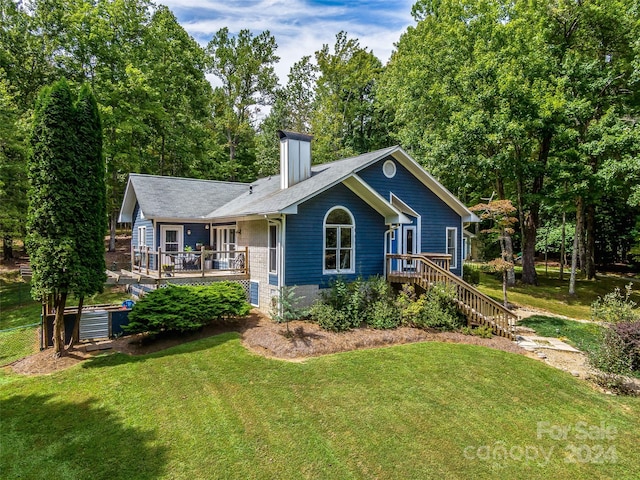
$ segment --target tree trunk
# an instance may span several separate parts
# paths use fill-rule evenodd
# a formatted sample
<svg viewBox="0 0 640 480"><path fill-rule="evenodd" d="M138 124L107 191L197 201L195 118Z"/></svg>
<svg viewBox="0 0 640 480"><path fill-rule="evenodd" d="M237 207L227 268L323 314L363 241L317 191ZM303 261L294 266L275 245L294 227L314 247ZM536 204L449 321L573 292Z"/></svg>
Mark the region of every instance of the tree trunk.
<svg viewBox="0 0 640 480"><path fill-rule="evenodd" d="M502 258L513 265L515 265L513 250L513 243L511 235L507 232L503 231L502 234L503 244L501 241L502 253ZM506 197L504 187L504 182L501 176L498 176L496 183L497 195L499 200L506 200ZM515 286L515 270L513 266L507 271L507 286L511 287Z"/></svg>
<svg viewBox="0 0 640 480"><path fill-rule="evenodd" d="M578 243L578 267L581 271L585 271L586 257L584 227L585 223L584 206L584 201L582 197L579 197L577 205L578 211L577 213L576 234L579 240ZM579 230L577 227L578 223L580 226Z"/></svg>
<svg viewBox="0 0 640 480"><path fill-rule="evenodd" d="M595 205L592 203L586 206L586 213L585 218L586 222L585 237L585 273L587 279L596 279L595 256Z"/></svg>
<svg viewBox="0 0 640 480"><path fill-rule="evenodd" d="M535 247L537 232L538 215L537 206L531 208L530 212L525 216L523 244L522 263L522 283L530 285L537 285L537 274L535 268Z"/></svg>
<svg viewBox="0 0 640 480"><path fill-rule="evenodd" d="M110 217L109 225L110 227L109 250L109 252L116 252L116 235L117 215L117 211L112 211Z"/></svg>
<svg viewBox="0 0 640 480"><path fill-rule="evenodd" d="M575 295L576 272L577 268L579 253L578 254L579 244L579 230L581 230L579 209L582 201L580 197L576 201L577 212L576 213L576 229L574 237L572 256L571 269L569 287L569 295Z"/></svg>
<svg viewBox="0 0 640 480"><path fill-rule="evenodd" d="M84 298L84 296L80 296L79 301L78 308L73 328L72 338L68 346L68 350L72 347L74 343L79 342L79 330L82 313Z"/></svg>
<svg viewBox="0 0 640 480"><path fill-rule="evenodd" d="M503 287L502 285L503 293L503 303L505 308L508 308L507 289L507 270L503 270Z"/></svg>
<svg viewBox="0 0 640 480"><path fill-rule="evenodd" d="M549 225L547 225L545 236L544 259L545 257L545 277L548 277L548 243L549 229Z"/></svg>
<svg viewBox="0 0 640 480"><path fill-rule="evenodd" d="M65 309L67 293L63 292L55 296L55 309L56 307L53 329L53 335L54 353L55 357L59 357L63 355L64 351L64 335L65 331L64 322L64 309Z"/></svg>
<svg viewBox="0 0 640 480"><path fill-rule="evenodd" d="M164 175L164 170L165 150L165 138L164 133L161 138L161 142L160 161L160 176Z"/></svg>
<svg viewBox="0 0 640 480"><path fill-rule="evenodd" d="M566 229L566 213L567 212L563 211L562 218L562 234L561 238L560 257L560 263L559 278L562 282L564 276L565 254Z"/></svg>
<svg viewBox="0 0 640 480"><path fill-rule="evenodd" d="M13 238L10 236L3 236L3 258L5 261L13 259Z"/></svg>
<svg viewBox="0 0 640 480"><path fill-rule="evenodd" d="M504 255L504 259L508 262L514 265L513 244L511 235L508 233L504 233L504 248L505 246ZM516 281L515 276L515 271L513 266L506 271L506 285L511 287L515 286Z"/></svg>
<svg viewBox="0 0 640 480"><path fill-rule="evenodd" d="M236 150L236 146L233 140L231 140L229 144L230 152L230 181L235 181L236 179L236 168L235 164Z"/></svg>
<svg viewBox="0 0 640 480"><path fill-rule="evenodd" d="M541 139L531 188L530 192L533 200L530 201L529 210L525 215L523 233L522 276L522 281L524 284L537 285L537 275L535 269L535 247L539 217L540 201L537 196L542 192L547 163L553 134L550 130L545 130ZM519 195L523 192L521 179L519 179Z"/></svg>

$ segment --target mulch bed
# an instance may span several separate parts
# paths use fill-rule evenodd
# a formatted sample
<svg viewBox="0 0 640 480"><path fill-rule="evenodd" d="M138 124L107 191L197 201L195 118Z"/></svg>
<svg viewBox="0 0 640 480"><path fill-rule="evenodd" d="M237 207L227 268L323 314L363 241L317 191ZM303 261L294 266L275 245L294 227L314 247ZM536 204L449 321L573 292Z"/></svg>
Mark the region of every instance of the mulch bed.
<svg viewBox="0 0 640 480"><path fill-rule="evenodd" d="M353 350L419 342L432 341L473 344L524 355L531 355L512 341L501 337L486 339L454 332L438 332L406 327L390 330L378 330L367 328L362 328L340 333L324 331L316 323L297 321L290 322L288 336L286 325L277 324L261 314L255 312L247 317L224 325L209 326L191 334L166 336L150 341L142 334L124 337L95 344L83 344L75 346L61 358L54 359L50 348L18 361L11 365L13 371L23 374L46 374L65 369L95 355L115 351L131 355L142 355L160 351L184 343L230 331L235 331L241 334L243 345L252 352L271 358L295 361L300 361L306 358Z"/></svg>

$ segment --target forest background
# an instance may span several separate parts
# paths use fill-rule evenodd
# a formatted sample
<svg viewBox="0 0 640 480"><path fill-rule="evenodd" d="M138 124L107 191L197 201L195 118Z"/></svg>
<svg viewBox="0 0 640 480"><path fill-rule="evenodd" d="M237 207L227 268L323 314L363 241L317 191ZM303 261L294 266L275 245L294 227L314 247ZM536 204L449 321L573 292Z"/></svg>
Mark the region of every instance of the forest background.
<svg viewBox="0 0 640 480"><path fill-rule="evenodd" d="M636 0L549 0L527 1L485 0L420 0L411 8L415 23L400 36L386 65L348 32L335 32L335 43L296 59L285 82L277 78L278 40L268 31L219 29L205 46L192 39L168 8L142 0L0 0L0 229L5 257L11 257L13 241L24 238L27 201L26 161L35 100L42 87L64 77L73 85L89 83L96 97L103 124L110 248L115 248L116 219L129 172L248 182L277 172L280 164L275 130L288 129L313 134L313 163L323 163L398 143L468 206L490 199L510 200L517 209L517 222L511 243L515 252L522 252L522 282L536 283L535 256L544 249L556 255L570 255L576 235L579 265L588 278L594 278L597 264L640 262L640 3Z"/></svg>

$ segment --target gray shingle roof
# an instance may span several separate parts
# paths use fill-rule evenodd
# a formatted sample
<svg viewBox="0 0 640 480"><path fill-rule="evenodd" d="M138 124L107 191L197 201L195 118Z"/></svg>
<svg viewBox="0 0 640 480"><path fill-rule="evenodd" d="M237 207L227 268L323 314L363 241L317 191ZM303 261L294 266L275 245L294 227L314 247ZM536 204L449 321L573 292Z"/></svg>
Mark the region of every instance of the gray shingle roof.
<svg viewBox="0 0 640 480"><path fill-rule="evenodd" d="M247 189L231 202L212 211L207 216L211 218L237 217L247 215L259 215L279 212L291 206L300 203L310 197L330 187L373 162L390 154L399 147L391 147L330 163L313 166L311 177L286 189L280 190L280 176L278 175L258 180L252 184L251 194Z"/></svg>
<svg viewBox="0 0 640 480"><path fill-rule="evenodd" d="M248 190L248 184L233 182L224 182L173 177L136 174L131 174L129 188L133 188L135 195L142 211L147 218L197 219L206 217L208 213L231 201Z"/></svg>
<svg viewBox="0 0 640 480"><path fill-rule="evenodd" d="M460 201L397 146L395 146L330 163L313 166L311 170L311 177L286 189L280 189L280 175L259 179L251 184L190 179L185 178L131 174L120 215L120 222L130 222L136 199L147 218L183 219L187 220L235 218L252 215L261 215L281 213L294 213L287 210L324 191L377 161L391 155L404 162L405 166L446 203L462 216L463 220L472 222L479 221Z"/></svg>

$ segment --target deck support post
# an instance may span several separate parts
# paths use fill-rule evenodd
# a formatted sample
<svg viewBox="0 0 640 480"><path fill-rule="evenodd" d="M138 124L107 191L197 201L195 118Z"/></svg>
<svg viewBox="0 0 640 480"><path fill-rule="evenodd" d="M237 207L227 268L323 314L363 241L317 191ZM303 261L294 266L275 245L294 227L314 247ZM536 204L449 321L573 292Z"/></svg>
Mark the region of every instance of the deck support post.
<svg viewBox="0 0 640 480"><path fill-rule="evenodd" d="M201 276L204 277L205 273L205 248L203 244L200 248L201 253L200 258L200 262Z"/></svg>

